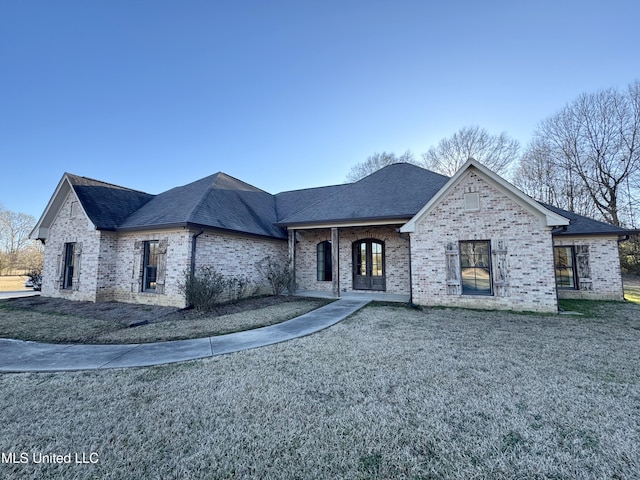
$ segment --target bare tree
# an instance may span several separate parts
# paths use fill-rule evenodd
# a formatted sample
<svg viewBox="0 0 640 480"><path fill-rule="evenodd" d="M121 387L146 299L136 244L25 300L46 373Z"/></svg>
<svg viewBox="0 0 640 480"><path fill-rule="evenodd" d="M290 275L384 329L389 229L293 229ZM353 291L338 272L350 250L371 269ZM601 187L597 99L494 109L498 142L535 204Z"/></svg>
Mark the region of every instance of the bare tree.
<svg viewBox="0 0 640 480"><path fill-rule="evenodd" d="M486 130L476 126L464 127L452 136L441 140L436 146L432 146L427 152L422 155L424 167L451 177L469 158L473 158L497 173L504 175L513 161L517 159L520 148L519 142L511 138L504 132L498 135L491 135Z"/></svg>
<svg viewBox="0 0 640 480"><path fill-rule="evenodd" d="M0 237L5 251L10 255L15 254L27 245L29 241L29 234L34 227L36 222L33 216L23 213L19 213L6 210L0 210Z"/></svg>
<svg viewBox="0 0 640 480"><path fill-rule="evenodd" d="M0 251L2 258L0 262L1 271L7 269L11 270L16 269L26 269L21 264L21 254L29 245L32 241L28 237L36 222L33 216L23 213L18 213L2 209L0 212Z"/></svg>
<svg viewBox="0 0 640 480"><path fill-rule="evenodd" d="M599 216L597 211L578 175L573 169L563 163L557 162L552 153L552 146L543 138L536 138L529 145L521 157L514 174L514 184L526 193L537 200L587 216Z"/></svg>
<svg viewBox="0 0 640 480"><path fill-rule="evenodd" d="M391 164L404 162L408 163L417 164L413 153L408 150L404 154L397 156L393 153L381 152L383 153L375 153L367 158L364 162L359 163L353 166L347 175L347 181L354 182L386 166Z"/></svg>
<svg viewBox="0 0 640 480"><path fill-rule="evenodd" d="M637 187L640 182L640 82L636 81L625 92L609 89L590 94L583 94L556 114L541 123L534 135L534 145L543 143L548 147L545 155L565 173L576 175L584 192L604 219L615 225L621 225L625 205L632 205L637 197Z"/></svg>

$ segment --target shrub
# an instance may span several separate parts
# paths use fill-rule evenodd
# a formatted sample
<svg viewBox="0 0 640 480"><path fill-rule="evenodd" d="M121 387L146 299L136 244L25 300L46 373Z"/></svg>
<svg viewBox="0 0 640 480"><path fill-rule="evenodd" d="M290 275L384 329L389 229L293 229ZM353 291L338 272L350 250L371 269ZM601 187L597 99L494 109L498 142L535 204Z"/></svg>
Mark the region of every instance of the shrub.
<svg viewBox="0 0 640 480"><path fill-rule="evenodd" d="M225 280L225 288L227 295L229 301L233 302L251 295L249 289L251 283L248 277L244 276L238 277L232 277Z"/></svg>
<svg viewBox="0 0 640 480"><path fill-rule="evenodd" d="M290 263L285 257L281 256L271 257L273 256L267 256L256 264L257 269L266 279L274 296L281 294L284 290L290 286L291 276Z"/></svg>
<svg viewBox="0 0 640 480"><path fill-rule="evenodd" d="M34 290L39 290L41 289L42 281L42 268L35 267L33 268L27 272L27 275L31 281L32 281Z"/></svg>
<svg viewBox="0 0 640 480"><path fill-rule="evenodd" d="M201 266L193 274L186 272L184 278L184 282L179 285L180 291L184 294L187 305L198 310L211 310L219 301L221 296L227 288L227 282L223 276L212 266Z"/></svg>

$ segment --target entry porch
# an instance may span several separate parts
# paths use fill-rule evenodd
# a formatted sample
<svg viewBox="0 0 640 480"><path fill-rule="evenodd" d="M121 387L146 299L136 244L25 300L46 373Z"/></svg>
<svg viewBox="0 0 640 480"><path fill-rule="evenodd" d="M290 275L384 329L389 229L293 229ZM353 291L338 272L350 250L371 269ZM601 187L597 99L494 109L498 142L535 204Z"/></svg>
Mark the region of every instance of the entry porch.
<svg viewBox="0 0 640 480"><path fill-rule="evenodd" d="M403 223L379 225L289 229L289 255L292 262L293 282L296 294L341 298L357 294L373 300L381 300L406 302L410 301L410 264L408 235L399 233L398 228Z"/></svg>

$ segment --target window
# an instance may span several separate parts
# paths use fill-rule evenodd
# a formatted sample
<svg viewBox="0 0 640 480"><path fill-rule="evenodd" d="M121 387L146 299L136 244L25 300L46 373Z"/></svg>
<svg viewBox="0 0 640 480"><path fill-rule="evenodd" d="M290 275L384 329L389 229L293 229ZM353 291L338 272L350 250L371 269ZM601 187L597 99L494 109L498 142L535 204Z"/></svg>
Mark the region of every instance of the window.
<svg viewBox="0 0 640 480"><path fill-rule="evenodd" d="M554 248L554 260L556 281L556 285L558 288L569 289L576 289L575 270L575 254L573 246L558 246Z"/></svg>
<svg viewBox="0 0 640 480"><path fill-rule="evenodd" d="M157 285L158 248L160 242L156 241L145 241L144 244L143 271L143 291L150 292L155 292Z"/></svg>
<svg viewBox="0 0 640 480"><path fill-rule="evenodd" d="M490 246L490 241L477 241L460 241L459 245L460 251L461 278L462 294L475 295L492 295L492 280Z"/></svg>
<svg viewBox="0 0 640 480"><path fill-rule="evenodd" d="M64 253L63 276L63 289L71 289L73 286L74 264L75 250L75 243L66 243L64 247Z"/></svg>
<svg viewBox="0 0 640 480"><path fill-rule="evenodd" d="M332 258L331 241L324 241L317 244L317 281L332 281Z"/></svg>

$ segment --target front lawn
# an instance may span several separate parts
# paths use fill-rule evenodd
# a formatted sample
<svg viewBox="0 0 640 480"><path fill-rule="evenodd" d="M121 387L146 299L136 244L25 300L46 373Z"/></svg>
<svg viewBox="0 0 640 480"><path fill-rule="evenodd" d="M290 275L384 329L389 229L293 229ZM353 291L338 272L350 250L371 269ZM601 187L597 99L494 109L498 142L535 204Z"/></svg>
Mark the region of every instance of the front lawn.
<svg viewBox="0 0 640 480"><path fill-rule="evenodd" d="M628 303L604 303L598 316L525 315L455 309L411 309L398 306L369 306L333 327L313 335L272 346L175 365L118 370L57 373L1 374L3 424L0 451L97 454L98 464L0 464L0 478L88 478L123 479L137 478L386 479L565 479L640 478L640 306Z"/></svg>

